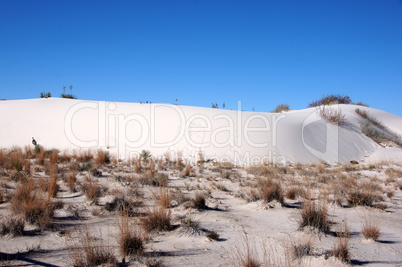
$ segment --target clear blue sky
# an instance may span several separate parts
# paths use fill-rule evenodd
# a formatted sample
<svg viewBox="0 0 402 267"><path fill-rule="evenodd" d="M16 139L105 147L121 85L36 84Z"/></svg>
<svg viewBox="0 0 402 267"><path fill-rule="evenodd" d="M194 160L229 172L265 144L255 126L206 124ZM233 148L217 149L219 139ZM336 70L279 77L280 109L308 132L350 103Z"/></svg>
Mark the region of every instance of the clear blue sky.
<svg viewBox="0 0 402 267"><path fill-rule="evenodd" d="M133 102L145 101L173 103L178 99L179 104L210 107L212 102L235 109L237 100L242 100L244 109L266 112L274 109L277 104L288 103L294 109L304 109L309 103L327 93L339 93L349 95L354 102L363 101L374 107L402 116L402 0L325 0L307 1L285 0L281 1L191 0L104 1L0 0L0 98L11 99L38 98L41 91L51 92L54 97L62 94L62 86L74 85L73 94L82 99Z"/></svg>

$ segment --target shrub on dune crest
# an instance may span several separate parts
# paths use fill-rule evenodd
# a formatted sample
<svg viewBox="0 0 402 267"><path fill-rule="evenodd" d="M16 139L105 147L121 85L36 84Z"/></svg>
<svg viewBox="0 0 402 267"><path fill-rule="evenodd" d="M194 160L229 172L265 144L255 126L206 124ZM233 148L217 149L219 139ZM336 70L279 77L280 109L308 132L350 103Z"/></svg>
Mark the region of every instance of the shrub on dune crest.
<svg viewBox="0 0 402 267"><path fill-rule="evenodd" d="M324 105L329 105L334 103L341 104L351 104L352 102L349 96L342 95L338 94L327 94L329 95L324 95L321 99L311 102L308 106L309 108Z"/></svg>

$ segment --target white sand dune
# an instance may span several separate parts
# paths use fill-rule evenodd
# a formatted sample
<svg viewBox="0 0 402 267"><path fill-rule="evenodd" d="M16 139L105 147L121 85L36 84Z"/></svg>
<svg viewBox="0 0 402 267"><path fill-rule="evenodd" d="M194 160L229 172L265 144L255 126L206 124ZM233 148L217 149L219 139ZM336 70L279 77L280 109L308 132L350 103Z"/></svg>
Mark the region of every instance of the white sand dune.
<svg viewBox="0 0 402 267"><path fill-rule="evenodd" d="M201 150L206 157L232 161L238 165L247 165L265 160L278 163L300 162L307 163L323 161L332 164L338 162L343 163L352 160L362 161L365 157L375 154L378 160L387 157L387 148L382 147L361 133L358 122L359 116L353 111L358 107L366 110L398 134L402 134L402 117L371 108L351 105L332 106L340 109L346 115L347 123L341 127L337 127L321 119L314 108L293 111L278 114L237 111L174 105L156 104L120 103L51 98L43 99L0 101L0 124L2 128L0 135L0 147L6 147L30 145L32 136L44 147L70 150L92 148L108 149L111 153L123 159L127 159L144 150L150 150L155 157L167 152L176 153L181 152L185 158L196 158ZM392 148L393 159L401 159L401 149Z"/></svg>

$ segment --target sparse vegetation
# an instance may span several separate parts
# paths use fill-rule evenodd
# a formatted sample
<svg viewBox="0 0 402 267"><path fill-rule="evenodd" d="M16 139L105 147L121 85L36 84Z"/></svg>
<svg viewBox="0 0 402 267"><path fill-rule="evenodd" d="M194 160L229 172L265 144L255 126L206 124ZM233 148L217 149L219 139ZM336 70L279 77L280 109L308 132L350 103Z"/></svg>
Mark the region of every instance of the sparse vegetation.
<svg viewBox="0 0 402 267"><path fill-rule="evenodd" d="M348 227L347 226L347 222L345 221L342 225L340 230L339 230L337 234L338 236L338 242L333 251L334 256L344 262L348 262L350 258L348 241L349 237Z"/></svg>
<svg viewBox="0 0 402 267"><path fill-rule="evenodd" d="M290 111L290 107L289 104L284 103L286 104L281 104L277 105L275 109L271 112L275 113L278 113Z"/></svg>
<svg viewBox="0 0 402 267"><path fill-rule="evenodd" d="M146 212L146 216L142 218L141 217L141 221L142 225L147 232L158 231L167 231L171 229L171 213L169 209L165 209L161 207L155 206L151 207L153 208L148 208Z"/></svg>
<svg viewBox="0 0 402 267"><path fill-rule="evenodd" d="M402 148L402 137L397 134L393 132L377 119L371 115L367 111L360 109L356 109L355 112L363 118L359 123L362 132L367 136L371 138L376 142L380 144L383 143L392 142Z"/></svg>
<svg viewBox="0 0 402 267"><path fill-rule="evenodd" d="M124 213L120 216L119 227L119 237L118 242L120 246L120 251L123 257L131 256L135 256L139 257L143 253L146 239L147 239L145 235L139 227L139 226L130 223L130 219L127 213L123 212Z"/></svg>
<svg viewBox="0 0 402 267"><path fill-rule="evenodd" d="M323 200L317 205L311 198L310 189L307 193L307 198L304 202L301 209L300 214L299 226L302 228L307 227L305 226L313 227L324 233L328 233L330 229L330 222L328 218L327 209L325 205L325 201Z"/></svg>
<svg viewBox="0 0 402 267"><path fill-rule="evenodd" d="M70 237L69 244L69 250L71 265L77 267L98 266L104 264L110 266L114 266L116 263L116 259L112 250L110 247L104 245L99 239L94 237L89 234L87 227L85 227L85 231L81 229L78 233L78 237L74 239Z"/></svg>
<svg viewBox="0 0 402 267"><path fill-rule="evenodd" d="M308 106L309 108L313 107L317 107L322 105L339 104L352 104L352 102L349 96L342 95L338 94L327 94L329 95L324 95L321 99L311 102Z"/></svg>
<svg viewBox="0 0 402 267"><path fill-rule="evenodd" d="M332 124L339 125L343 124L345 121L345 116L339 108L338 110L333 107L332 107L324 105L318 107L319 116Z"/></svg>
<svg viewBox="0 0 402 267"><path fill-rule="evenodd" d="M379 224L374 223L371 218L365 218L362 227L362 233L365 239L370 239L376 241L380 236L380 229L378 225Z"/></svg>
<svg viewBox="0 0 402 267"><path fill-rule="evenodd" d="M269 163L242 168L225 161L205 161L203 156L202 163L209 162L200 170L201 161L191 162L180 155L181 162L179 167L174 157L138 159L129 162L114 160L107 164L103 150L75 151L73 155L55 150L42 149L37 153L30 147L23 149L14 148L0 150L0 216L4 216L0 222L0 234L7 239L22 235L19 239L30 242L39 235L44 236L43 240L48 240L49 235L65 236L69 247L71 266L161 264L161 256L156 251L160 249L158 242L165 242L183 235L204 238L206 251L217 246L216 240L225 248L233 243L233 233L240 224L248 233L233 251L231 266L270 266L273 262L273 256L281 252L287 263L275 262L275 266L290 266L303 265L313 258L308 255L332 255L347 263L350 259L347 228L346 224L338 233L330 232L331 228L339 225L339 215L344 213L344 208L363 205L376 214L385 213L375 209L387 209L393 217L397 208L402 173L400 165L391 163L379 163L365 164L363 159L357 164L348 163L337 166L330 166L323 163L307 165L295 163L290 166L281 166ZM380 233L379 225L367 219L362 225L360 238L378 240ZM274 254L270 254L263 245L265 236L256 236L253 227L266 227L266 236L273 244ZM326 234L325 241L334 242L337 235L336 244L332 250L322 252L321 242L312 244L316 237L322 238L321 232ZM289 243L271 230L280 224L281 233L287 233L295 239ZM361 221L355 213L359 209L348 209L348 220L359 226ZM294 221L289 219L289 212L297 212L296 208L300 208L297 223L300 231L296 231ZM278 221L264 220L255 216L266 216ZM96 235L93 229L102 229L104 235ZM181 246L185 249L194 245L183 242ZM261 241L262 246L253 245L253 240ZM141 167L138 172L134 171L138 161ZM190 164L198 169L186 171ZM286 232L288 228L287 221L292 227L292 232ZM93 176L96 172L102 172L99 178ZM74 227L86 226L77 232ZM333 214L334 226L329 219ZM364 242L363 246L370 246L369 242ZM224 264L220 258L216 264ZM119 255L117 262L114 251ZM173 230L167 234L160 232ZM354 239L360 235L354 233ZM218 230L223 232L221 238ZM382 242L374 244L380 246Z"/></svg>
<svg viewBox="0 0 402 267"><path fill-rule="evenodd" d="M10 234L14 237L23 235L24 231L25 223L23 219L18 217L8 217L10 218L5 218L1 221L0 226L0 235L2 236Z"/></svg>
<svg viewBox="0 0 402 267"><path fill-rule="evenodd" d="M259 178L258 182L260 186L262 197L266 203L268 203L276 199L279 203L283 204L284 203L284 199L281 185L279 181L275 181L274 182L272 178Z"/></svg>

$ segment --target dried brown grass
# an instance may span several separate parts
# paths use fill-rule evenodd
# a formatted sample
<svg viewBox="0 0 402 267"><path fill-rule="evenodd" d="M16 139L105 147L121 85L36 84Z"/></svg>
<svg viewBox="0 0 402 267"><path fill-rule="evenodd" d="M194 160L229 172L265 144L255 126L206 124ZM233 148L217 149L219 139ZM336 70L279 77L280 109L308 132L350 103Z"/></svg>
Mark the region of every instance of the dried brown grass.
<svg viewBox="0 0 402 267"><path fill-rule="evenodd" d="M380 236L380 228L378 224L374 222L373 221L371 218L365 218L362 227L362 233L365 238L366 239L370 239L376 241Z"/></svg>
<svg viewBox="0 0 402 267"><path fill-rule="evenodd" d="M88 230L86 226L84 230L79 230L78 237L74 239L70 237L68 241L70 260L72 266L79 267L89 267L102 265L105 266L116 266L117 262L112 248L110 246L106 246L101 242L101 238L96 238L90 235Z"/></svg>
<svg viewBox="0 0 402 267"><path fill-rule="evenodd" d="M124 258L128 256L134 256L138 257L141 256L144 250L145 243L148 238L145 233L141 230L139 226L132 223L130 223L130 219L127 213L123 212L118 223L119 229L119 233L118 242L120 247L120 251Z"/></svg>
<svg viewBox="0 0 402 267"><path fill-rule="evenodd" d="M338 236L338 242L336 246L334 247L333 252L334 256L344 262L348 262L350 260L350 256L348 243L349 235L348 231L347 222L345 221L342 225L340 230L339 230L337 234Z"/></svg>
<svg viewBox="0 0 402 267"><path fill-rule="evenodd" d="M158 231L167 231L171 229L171 213L170 209L165 209L156 205L151 208L146 209L146 216L142 218L141 219L141 223L144 228L147 232Z"/></svg>
<svg viewBox="0 0 402 267"><path fill-rule="evenodd" d="M263 178L259 178L258 181L259 184L262 197L266 203L268 203L274 200L276 200L282 204L284 203L284 199L283 195L282 188L280 181L275 181L271 178L270 177L267 177Z"/></svg>
<svg viewBox="0 0 402 267"><path fill-rule="evenodd" d="M14 214L19 215L23 215L25 219L28 223L36 225L44 229L51 226L54 214L54 206L50 199L44 196L44 193L42 192L36 187L32 178L29 178L26 182L20 183L17 187L11 200L11 209Z"/></svg>

